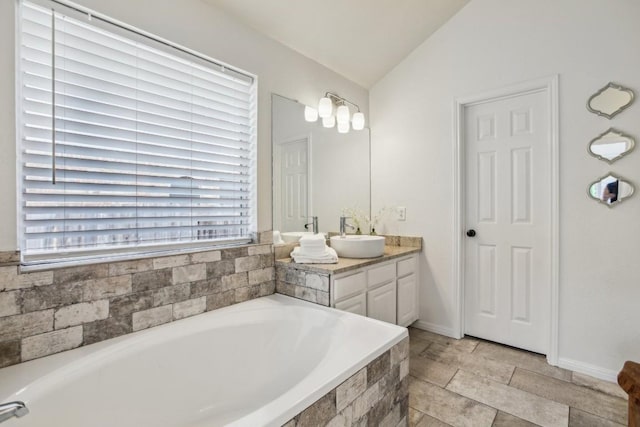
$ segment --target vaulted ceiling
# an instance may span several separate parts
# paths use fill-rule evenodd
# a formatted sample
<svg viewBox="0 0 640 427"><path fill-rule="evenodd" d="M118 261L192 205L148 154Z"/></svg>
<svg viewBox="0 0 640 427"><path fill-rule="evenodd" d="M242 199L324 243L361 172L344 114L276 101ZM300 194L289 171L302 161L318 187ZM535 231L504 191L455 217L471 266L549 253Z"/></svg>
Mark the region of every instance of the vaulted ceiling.
<svg viewBox="0 0 640 427"><path fill-rule="evenodd" d="M468 0L248 0L203 0L221 9L241 22L331 69L368 89L379 80L466 4Z"/></svg>

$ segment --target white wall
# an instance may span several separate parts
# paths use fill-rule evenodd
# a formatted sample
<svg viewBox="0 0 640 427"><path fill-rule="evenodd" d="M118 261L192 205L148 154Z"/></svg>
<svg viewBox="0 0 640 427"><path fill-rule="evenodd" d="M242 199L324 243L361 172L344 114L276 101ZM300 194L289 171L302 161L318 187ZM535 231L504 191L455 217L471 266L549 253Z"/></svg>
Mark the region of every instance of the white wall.
<svg viewBox="0 0 640 427"><path fill-rule="evenodd" d="M627 358L638 360L640 351L640 150L610 166L587 155L587 143L611 125L632 135L640 142L640 102L610 121L589 113L585 107L587 97L611 80L630 87L640 96L640 2L628 0L474 0L400 64L371 90L373 210L385 205L403 205L407 207L407 222L387 222L387 232L423 236L425 248L421 262L421 319L442 332L451 332L454 324L453 241L453 98L476 94L511 84L554 74L560 75L560 345L559 350L560 362L565 366L611 378ZM612 210L587 198L587 185L611 169L636 183L637 195Z"/></svg>
<svg viewBox="0 0 640 427"><path fill-rule="evenodd" d="M326 91L334 91L360 105L368 117L368 91L311 60L240 24L221 11L198 0L169 1L165 0L76 0L77 3L131 25L258 75L259 87L258 114L258 231L271 229L271 179L270 94L274 92L292 98L309 105L315 104ZM14 0L1 0L0 5L0 105L0 150L4 155L0 157L0 251L17 249L16 210L16 169L15 154L14 51L15 30L14 21Z"/></svg>

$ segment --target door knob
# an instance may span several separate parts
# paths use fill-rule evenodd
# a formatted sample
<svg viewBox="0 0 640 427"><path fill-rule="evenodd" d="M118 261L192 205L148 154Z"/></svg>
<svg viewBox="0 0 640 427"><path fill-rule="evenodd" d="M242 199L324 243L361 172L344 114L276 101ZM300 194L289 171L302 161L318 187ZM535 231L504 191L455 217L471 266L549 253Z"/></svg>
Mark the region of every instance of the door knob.
<svg viewBox="0 0 640 427"><path fill-rule="evenodd" d="M474 237L476 235L476 231L472 229L471 229L467 231L466 234L469 237Z"/></svg>

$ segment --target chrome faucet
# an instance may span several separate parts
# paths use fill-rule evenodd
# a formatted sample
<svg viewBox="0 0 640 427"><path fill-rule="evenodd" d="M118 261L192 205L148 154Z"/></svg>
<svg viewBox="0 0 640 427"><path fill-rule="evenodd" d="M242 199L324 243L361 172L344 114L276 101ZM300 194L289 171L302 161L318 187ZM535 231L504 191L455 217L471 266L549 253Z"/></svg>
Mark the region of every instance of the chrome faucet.
<svg viewBox="0 0 640 427"><path fill-rule="evenodd" d="M312 222L305 224L304 223L304 227L307 231L309 225L312 225L312 229L314 234L318 234L319 233L318 222L318 217L316 216L311 216L313 217L308 217L312 219Z"/></svg>
<svg viewBox="0 0 640 427"><path fill-rule="evenodd" d="M19 418L29 413L28 409L24 403L20 401L15 401L2 404L0 404L0 423L1 423L15 416L15 417Z"/></svg>
<svg viewBox="0 0 640 427"><path fill-rule="evenodd" d="M345 238L346 234L346 228L348 228L352 230L356 230L354 226L347 223L346 220L352 218L350 217L341 216L340 219L340 236Z"/></svg>

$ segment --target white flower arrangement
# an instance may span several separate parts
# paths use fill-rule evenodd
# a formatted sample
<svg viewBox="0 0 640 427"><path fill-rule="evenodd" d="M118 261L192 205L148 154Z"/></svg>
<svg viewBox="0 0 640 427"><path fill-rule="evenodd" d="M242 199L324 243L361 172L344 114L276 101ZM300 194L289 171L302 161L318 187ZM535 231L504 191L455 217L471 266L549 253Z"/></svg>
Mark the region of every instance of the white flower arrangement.
<svg viewBox="0 0 640 427"><path fill-rule="evenodd" d="M362 211L356 208L345 208L341 211L343 215L351 218L353 226L358 230L362 231L366 227L368 227L370 234L376 234L375 229L380 224L386 219L391 211L391 209L385 206L380 209L376 214L371 217Z"/></svg>
<svg viewBox="0 0 640 427"><path fill-rule="evenodd" d="M391 209L385 206L384 206L374 215L370 218L367 216L365 216L365 221L369 224L370 234L376 234L375 228L385 220L391 211Z"/></svg>
<svg viewBox="0 0 640 427"><path fill-rule="evenodd" d="M355 228L354 232L357 234L360 234L362 229L361 225L366 221L366 215L360 210L354 207L355 208L345 208L342 210L343 216L350 217L352 224Z"/></svg>

